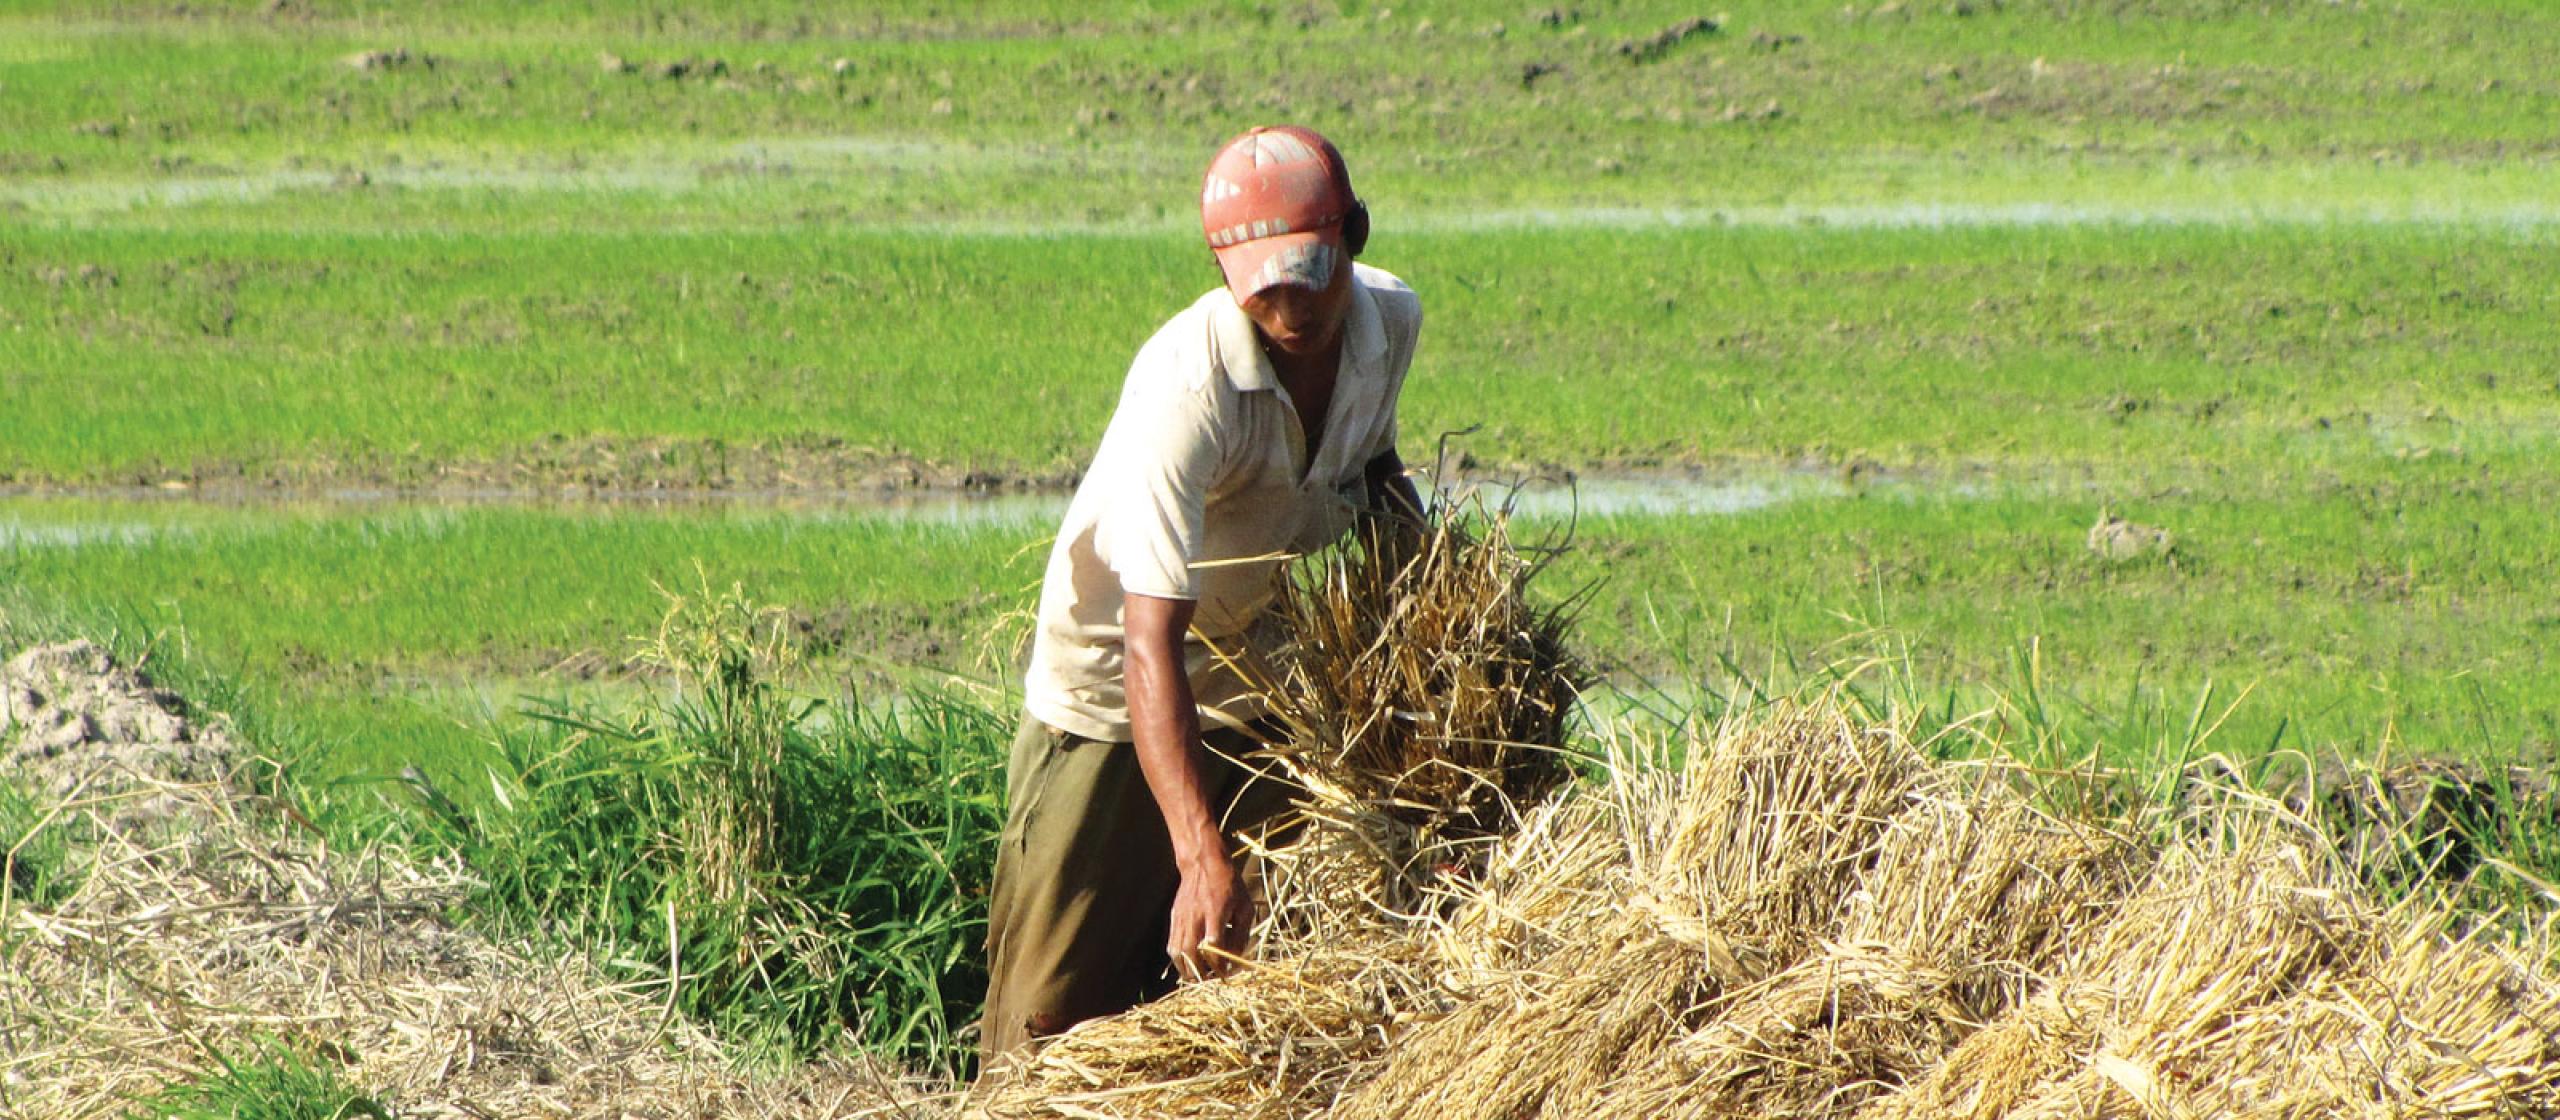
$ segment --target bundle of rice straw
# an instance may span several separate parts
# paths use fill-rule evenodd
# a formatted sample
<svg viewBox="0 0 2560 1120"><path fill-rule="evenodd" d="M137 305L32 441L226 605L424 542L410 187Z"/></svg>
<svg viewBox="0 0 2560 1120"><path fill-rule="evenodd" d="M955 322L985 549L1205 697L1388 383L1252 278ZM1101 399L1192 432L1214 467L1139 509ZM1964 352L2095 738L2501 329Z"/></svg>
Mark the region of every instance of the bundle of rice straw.
<svg viewBox="0 0 2560 1120"><path fill-rule="evenodd" d="M1546 562L1512 545L1508 518L1469 501L1408 538L1373 527L1349 546L1306 559L1291 573L1273 609L1288 642L1272 662L1256 666L1281 735L1264 750L1310 792L1302 809L1310 824L1298 843L1269 860L1270 901L1282 920L1305 925L1356 900L1390 916L1418 905L1435 878L1479 864L1488 839L1510 831L1524 809L1540 803L1573 775L1568 726L1586 674L1565 643L1573 601L1540 604L1529 591Z"/></svg>
<svg viewBox="0 0 2560 1120"><path fill-rule="evenodd" d="M1289 642L1260 682L1286 735L1268 750L1320 796L1377 807L1409 820L1482 836L1507 829L1520 806L1535 804L1571 775L1565 756L1567 722L1585 675L1564 644L1571 604L1539 606L1527 591L1545 563L1513 547L1507 516L1462 513L1439 518L1409 539L1373 530L1354 535L1354 543L1304 560L1291 572L1272 610Z"/></svg>
<svg viewBox="0 0 2560 1120"><path fill-rule="evenodd" d="M2323 835L2273 801L2235 790L2189 792L2177 819L2083 820L2043 807L2096 801L2044 793L2041 778L2015 766L1934 762L1901 735L1820 698L1732 720L1698 741L1614 743L1611 777L1530 813L1450 910L1339 940L1282 929L1264 967L1071 1032L982 1098L1003 1115L1441 1117L2107 1117L2560 1115L2560 991L2548 922L2501 934L2423 899L2377 905ZM1299 1008L1321 1010L1323 1046L1292 1049Z"/></svg>
<svg viewBox="0 0 2560 1120"><path fill-rule="evenodd" d="M416 862L390 850L336 851L238 778L254 762L223 720L201 718L90 643L35 648L0 669L8 777L45 801L44 827L75 837L60 898L9 900L0 919L0 1115L72 1120L126 1116L165 1086L221 1074L226 1065L288 1050L403 1117L828 1117L941 1115L931 1094L870 1063L836 1059L801 1070L756 1076L736 1070L717 1042L671 1012L662 985L617 986L585 957L506 946L447 919L472 886L453 861Z"/></svg>

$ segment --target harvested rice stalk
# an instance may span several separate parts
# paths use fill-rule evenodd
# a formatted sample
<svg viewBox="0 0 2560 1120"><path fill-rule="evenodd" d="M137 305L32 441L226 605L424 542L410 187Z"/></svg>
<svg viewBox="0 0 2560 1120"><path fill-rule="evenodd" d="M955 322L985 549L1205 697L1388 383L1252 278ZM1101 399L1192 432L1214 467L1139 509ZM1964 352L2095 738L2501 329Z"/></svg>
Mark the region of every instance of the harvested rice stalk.
<svg viewBox="0 0 2560 1120"><path fill-rule="evenodd" d="M1506 519L1498 515L1440 517L1409 555L1371 539L1309 559L1286 585L1274 608L1291 640L1263 687L1286 734L1269 752L1327 801L1366 806L1433 833L1467 839L1507 832L1521 809L1541 801L1571 775L1565 732L1586 674L1564 645L1570 607L1535 606L1527 588L1545 564L1513 548Z"/></svg>
<svg viewBox="0 0 2560 1120"><path fill-rule="evenodd" d="M1831 944L1760 985L1730 994L1723 1008L1707 1010L1708 1023L1673 1044L1667 1060L1623 1084L1594 1116L1623 1118L1734 1115L1843 1116L1860 1101L1901 1082L1951 1046L1970 1029L1954 997L1957 977L1881 943Z"/></svg>
<svg viewBox="0 0 2560 1120"><path fill-rule="evenodd" d="M1782 973L1692 1012L1693 1028L1663 1061L1614 1088L1595 1118L1750 1115L1843 1116L1927 1070L1983 1020L2008 1009L2057 948L2053 932L2083 923L2128 888L2125 842L2055 820L2013 795L1987 769L1976 774L1993 782L1924 791L1886 826L1874 858L1846 889L1843 917L1828 940Z"/></svg>
<svg viewBox="0 0 2560 1120"><path fill-rule="evenodd" d="M1681 1011L1739 978L1719 975L1694 947L1663 937L1649 915L1622 912L1606 934L1568 946L1538 962L1536 972L1516 976L1512 992L1486 993L1398 1042L1378 1070L1326 1115L1366 1120L1420 1116L1579 1116L1626 1067L1652 1060L1674 1039Z"/></svg>
<svg viewBox="0 0 2560 1120"><path fill-rule="evenodd" d="M2292 837L2271 825L2245 827L2219 850L2204 848L2202 839L2169 850L2138 892L2070 939L2044 992L1957 1046L1931 1074L1861 1115L1875 1117L2062 1115L2107 1098L2142 1112L2175 1113L2184 1107L2185 1086L2211 1074L2214 1041L2232 1020L2284 997L2358 958L2361 932L2351 907Z"/></svg>
<svg viewBox="0 0 2560 1120"><path fill-rule="evenodd" d="M2179 1116L2431 1116L2560 1114L2560 991L2548 974L2548 928L2521 945L2496 945L2479 932L2457 933L2451 913L2407 902L2386 911L2352 889L2356 868L2345 861L2304 861L2293 836L2249 833L2198 874L2195 902L2179 912L2192 953L2168 954L2145 967L2129 943L2113 957L2113 978L2089 986L2108 999L2091 1001L2089 1018L2098 1047L2084 1068L2053 1079L2023 1105L2028 1114L2062 1116L2107 1109ZM2159 928L2170 913L2165 909L2127 916L2126 927Z"/></svg>
<svg viewBox="0 0 2560 1120"><path fill-rule="evenodd" d="M1671 936L1688 927L1715 931L1724 938L1765 945L1774 956L1798 957L1838 921L1849 893L1898 815L1947 787L1948 777L1890 730L1858 726L1835 708L1784 705L1747 724L1720 729L1710 742L1694 746L1675 803L1636 816L1644 826L1630 855L1641 904L1658 914Z"/></svg>
<svg viewBox="0 0 2560 1120"><path fill-rule="evenodd" d="M1478 880L1446 919L1429 926L1430 951L1444 987L1463 998L1498 989L1511 977L1569 945L1599 936L1620 905L1626 854L1621 815L1627 802L1654 804L1668 799L1669 774L1627 771L1609 783L1584 789L1581 796L1559 799L1530 814L1516 834L1493 853Z"/></svg>
<svg viewBox="0 0 2560 1120"><path fill-rule="evenodd" d="M1514 548L1502 515L1443 516L1413 541L1363 534L1351 545L1306 560L1285 580L1272 614L1290 642L1272 661L1244 666L1271 700L1271 716L1282 732L1265 750L1309 791L1295 843L1266 854L1266 939L1318 932L1337 938L1361 928L1395 929L1434 909L1448 881L1465 881L1524 811L1550 796L1573 773L1566 732L1584 672L1564 644L1569 608L1533 605L1528 588L1545 563Z"/></svg>
<svg viewBox="0 0 2560 1120"><path fill-rule="evenodd" d="M1540 839L1619 852L1625 871L1609 879L1591 906L1614 917L1565 937L1561 948L1511 970L1505 981L1475 987L1473 1001L1400 1043L1378 1075L1344 1099L1332 1115L1380 1120L1418 1115L1590 1117L1653 1078L1681 1039L1751 988L1803 958L1837 922L1859 870L1871 859L1880 835L1932 775L1922 758L1898 737L1863 732L1835 711L1796 708L1689 748L1689 764L1671 781L1634 784L1612 792L1612 811L1587 817L1587 835ZM1453 927L1477 921L1462 912Z"/></svg>
<svg viewBox="0 0 2560 1120"><path fill-rule="evenodd" d="M1881 943L1923 967L1947 973L1961 1014L1978 1023L2014 1005L2067 946L2071 932L2091 927L2136 886L2150 853L2128 837L2086 823L2059 819L2013 791L2015 771L1984 765L1965 778L1969 785L1923 798L1886 830L1874 865L1860 875L1838 936L1845 943Z"/></svg>
<svg viewBox="0 0 2560 1120"><path fill-rule="evenodd" d="M2416 915L2392 937L2365 940L2369 955L2294 997L2241 1016L2218 1036L2210 1080L2191 1084L2190 1101L2209 1115L2243 1114L2365 1116L2560 1115L2560 991L2535 971L2535 962L2552 960L2547 927L2522 946L2494 944L2478 933L2456 934L2442 913ZM2386 928L2397 915L2374 914L2369 917Z"/></svg>
<svg viewBox="0 0 2560 1120"><path fill-rule="evenodd" d="M1227 1117L1272 1120L1310 1115L1322 1109L1401 1032L1427 981L1414 970L1417 945L1409 940L1374 939L1252 965L1219 982L1190 985L1159 1001L1077 1026L1014 1065L982 1078L965 1115L1009 1119L1038 1117Z"/></svg>

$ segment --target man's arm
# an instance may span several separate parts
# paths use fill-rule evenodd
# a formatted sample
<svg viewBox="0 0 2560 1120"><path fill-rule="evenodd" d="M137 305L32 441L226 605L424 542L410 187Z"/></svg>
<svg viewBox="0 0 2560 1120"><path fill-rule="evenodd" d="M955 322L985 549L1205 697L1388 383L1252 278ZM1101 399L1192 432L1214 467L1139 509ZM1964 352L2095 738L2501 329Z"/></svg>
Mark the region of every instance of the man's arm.
<svg viewBox="0 0 2560 1120"><path fill-rule="evenodd" d="M1369 460L1365 467L1370 510L1379 514L1405 520L1417 526L1425 523L1424 509L1416 488L1396 449L1392 447Z"/></svg>
<svg viewBox="0 0 2560 1120"><path fill-rule="evenodd" d="M1166 950L1186 980L1224 972L1227 962L1205 951L1212 946L1228 954L1242 954L1252 919L1252 901L1229 854L1207 788L1196 703L1181 648L1197 604L1190 601L1131 593L1124 595L1125 689L1139 765L1170 833L1180 883L1172 910Z"/></svg>
<svg viewBox="0 0 2560 1120"><path fill-rule="evenodd" d="M1369 531L1382 534L1384 543L1398 563L1419 551L1428 520L1415 486L1396 449L1390 448L1368 461L1364 468L1367 490Z"/></svg>

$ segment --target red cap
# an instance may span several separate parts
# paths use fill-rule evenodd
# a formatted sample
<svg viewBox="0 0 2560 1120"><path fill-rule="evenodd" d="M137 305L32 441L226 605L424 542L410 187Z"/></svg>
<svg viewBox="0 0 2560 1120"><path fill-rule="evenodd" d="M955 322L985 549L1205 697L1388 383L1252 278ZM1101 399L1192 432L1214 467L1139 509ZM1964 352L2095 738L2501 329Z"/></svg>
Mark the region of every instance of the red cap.
<svg viewBox="0 0 2560 1120"><path fill-rule="evenodd" d="M1283 283L1321 289L1330 283L1344 256L1341 224L1357 203L1339 151L1319 133L1297 126L1262 126L1250 130L1225 144L1210 164L1204 182L1202 209L1204 233L1224 272L1230 292L1239 303L1267 287Z"/></svg>

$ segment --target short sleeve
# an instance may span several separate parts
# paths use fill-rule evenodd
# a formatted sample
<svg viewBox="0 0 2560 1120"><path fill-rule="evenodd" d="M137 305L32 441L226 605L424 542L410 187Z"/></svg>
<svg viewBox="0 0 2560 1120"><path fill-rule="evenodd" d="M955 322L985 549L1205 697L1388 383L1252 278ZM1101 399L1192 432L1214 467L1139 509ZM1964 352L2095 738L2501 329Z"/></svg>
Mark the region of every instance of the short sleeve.
<svg viewBox="0 0 2560 1120"><path fill-rule="evenodd" d="M1419 297L1409 288L1399 283L1392 288L1380 291L1378 304L1389 348L1386 365L1388 381L1381 417L1362 463L1397 449L1398 413L1402 392L1417 350L1422 316Z"/></svg>
<svg viewBox="0 0 2560 1120"><path fill-rule="evenodd" d="M1098 469L1110 471L1107 504L1098 514L1097 543L1101 556L1119 579L1123 592L1194 601L1199 597L1199 578L1192 566L1203 554L1206 503L1221 474L1224 460L1223 431L1217 419L1219 378L1178 368L1201 357L1159 339L1140 352L1096 460Z"/></svg>

